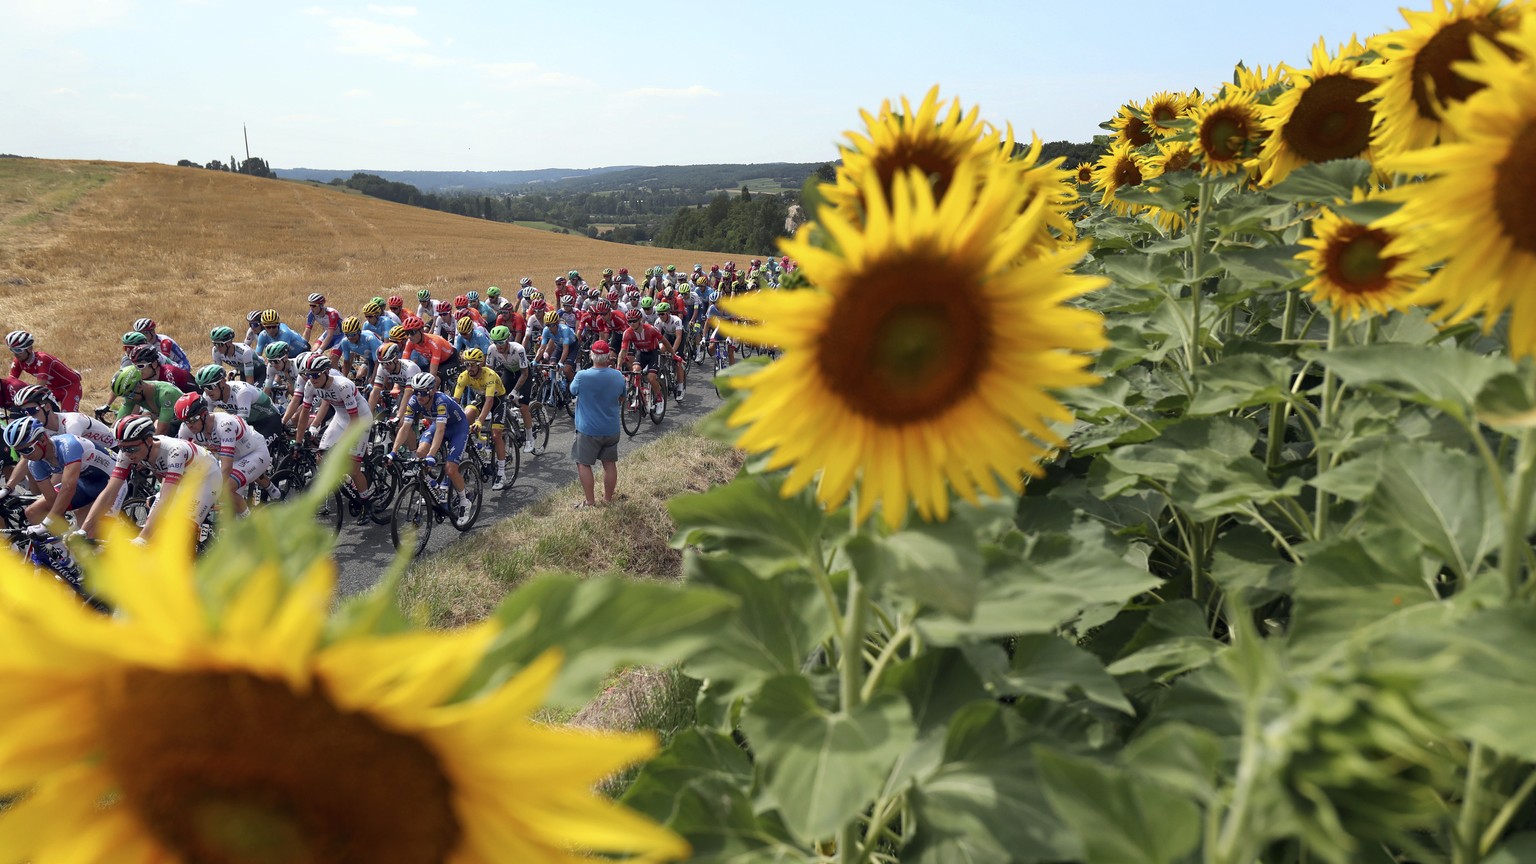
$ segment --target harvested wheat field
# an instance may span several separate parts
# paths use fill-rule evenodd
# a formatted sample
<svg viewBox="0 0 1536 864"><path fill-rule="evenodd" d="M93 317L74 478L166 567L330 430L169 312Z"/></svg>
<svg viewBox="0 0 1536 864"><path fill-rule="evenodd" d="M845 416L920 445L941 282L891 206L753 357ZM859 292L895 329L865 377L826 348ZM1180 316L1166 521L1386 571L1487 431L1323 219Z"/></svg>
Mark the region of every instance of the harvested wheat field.
<svg viewBox="0 0 1536 864"><path fill-rule="evenodd" d="M33 330L42 350L58 355L83 373L88 397L102 397L119 357L118 337L139 316L155 317L161 332L178 340L197 364L207 356L209 329L222 324L244 331L244 315L253 308L276 308L295 330L302 330L306 294L319 290L343 314L353 314L372 295L402 294L413 307L417 288L427 287L439 299L497 284L507 291L526 275L547 291L556 276L574 268L595 283L603 267L636 271L658 264L690 265L750 256L740 252L706 253L618 244L457 216L378 200L343 189L156 164L40 160L0 158L0 328Z"/></svg>

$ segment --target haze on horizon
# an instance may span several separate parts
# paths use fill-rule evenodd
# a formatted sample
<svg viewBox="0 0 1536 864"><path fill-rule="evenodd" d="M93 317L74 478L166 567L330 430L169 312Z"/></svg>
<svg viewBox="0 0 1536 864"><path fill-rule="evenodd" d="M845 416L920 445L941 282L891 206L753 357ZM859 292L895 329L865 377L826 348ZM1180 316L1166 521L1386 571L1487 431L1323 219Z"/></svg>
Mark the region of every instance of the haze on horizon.
<svg viewBox="0 0 1536 864"><path fill-rule="evenodd" d="M0 152L48 158L163 162L243 158L242 123L250 128L250 152L277 168L480 171L644 165L830 161L845 132L859 126L859 111L905 95L916 101L935 83L989 120L1047 140L1087 141L1123 102L1167 89L1210 88L1229 78L1233 64L1303 63L1320 35L1331 44L1403 27L1396 0L1234 4L1196 0L1168 9L1122 0L1072 6L991 0L895 7L866 0L709 5L685 1L493 4L454 0L423 6L301 2L254 6L221 0L0 0L0 100L8 121L0 130Z"/></svg>

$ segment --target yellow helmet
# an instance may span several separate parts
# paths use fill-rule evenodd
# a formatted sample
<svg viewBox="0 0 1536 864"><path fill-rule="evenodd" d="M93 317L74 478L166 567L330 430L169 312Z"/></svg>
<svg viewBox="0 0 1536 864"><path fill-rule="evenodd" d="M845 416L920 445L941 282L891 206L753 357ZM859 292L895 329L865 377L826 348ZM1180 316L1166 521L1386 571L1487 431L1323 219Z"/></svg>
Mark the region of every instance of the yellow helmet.
<svg viewBox="0 0 1536 864"><path fill-rule="evenodd" d="M467 363L475 363L484 362L485 358L484 352L480 349L476 347L471 347L462 352L460 356L463 361Z"/></svg>
<svg viewBox="0 0 1536 864"><path fill-rule="evenodd" d="M549 311L544 315L543 320L545 324L552 325L558 322L559 318L559 314L554 311Z"/></svg>
<svg viewBox="0 0 1536 864"><path fill-rule="evenodd" d="M400 325L396 325L389 330L389 339L393 342L404 342L407 337L407 331L405 327Z"/></svg>
<svg viewBox="0 0 1536 864"><path fill-rule="evenodd" d="M384 305L376 301L370 301L363 306L361 310L363 315L379 315L383 313L384 309Z"/></svg>
<svg viewBox="0 0 1536 864"><path fill-rule="evenodd" d="M456 328L458 333L467 336L471 335L474 331L475 324L472 318L467 316L460 319L457 323Z"/></svg>
<svg viewBox="0 0 1536 864"><path fill-rule="evenodd" d="M275 309L266 309L260 313L260 321L263 326L268 326L278 324L280 319L279 314Z"/></svg>
<svg viewBox="0 0 1536 864"><path fill-rule="evenodd" d="M360 333L362 329L361 320L356 316L349 316L342 321L341 327L341 331L345 334L351 335Z"/></svg>

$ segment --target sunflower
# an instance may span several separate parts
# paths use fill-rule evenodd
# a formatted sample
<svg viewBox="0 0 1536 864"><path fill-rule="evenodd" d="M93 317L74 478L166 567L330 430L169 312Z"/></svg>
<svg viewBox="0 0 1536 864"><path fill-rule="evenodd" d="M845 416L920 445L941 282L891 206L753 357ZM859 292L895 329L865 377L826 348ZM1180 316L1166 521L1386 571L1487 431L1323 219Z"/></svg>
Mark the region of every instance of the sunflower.
<svg viewBox="0 0 1536 864"><path fill-rule="evenodd" d="M1089 161L1084 161L1079 163L1075 169L1075 178L1077 183L1085 185L1089 185L1093 183L1096 163Z"/></svg>
<svg viewBox="0 0 1536 864"><path fill-rule="evenodd" d="M1281 65L1264 66L1259 64L1251 69L1241 62L1234 68L1233 81L1221 87L1218 98L1224 97L1234 92L1248 93L1257 100L1268 97L1271 90L1282 83L1284 79L1284 71Z"/></svg>
<svg viewBox="0 0 1536 864"><path fill-rule="evenodd" d="M353 635L324 641L335 566L323 555L305 570L271 551L217 602L210 599L213 583L228 584L229 573L193 573L189 520L171 517L145 548L114 541L93 570L93 583L119 608L116 618L99 617L9 553L0 556L0 702L7 720L0 741L0 789L28 794L0 817L0 844L5 860L260 864L264 862L578 862L578 850L640 853L647 861L684 857L689 847L670 832L592 793L591 784L655 750L646 736L596 736L534 724L527 718L550 687L560 661L549 654L497 686L465 700L453 697L499 633L487 624L456 632Z"/></svg>
<svg viewBox="0 0 1536 864"><path fill-rule="evenodd" d="M1448 108L1442 121L1450 143L1382 158L1383 169L1414 175L1432 175L1425 182L1399 187L1388 196L1404 203L1400 209L1378 222L1395 230L1398 238L1385 252L1410 256L1425 266L1446 262L1411 298L1417 303L1436 306L1435 317L1452 324L1482 314L1484 329L1490 329L1507 309L1511 314L1509 344L1514 356L1536 356L1536 298L1530 290L1536 276L1536 72L1530 65L1506 55L1536 56L1536 16L1527 16L1515 32L1503 35L1501 48L1484 41L1473 49L1476 62L1459 67L1481 90Z"/></svg>
<svg viewBox="0 0 1536 864"><path fill-rule="evenodd" d="M1115 132L1111 139L1111 144L1123 143L1132 148L1137 148L1153 142L1153 127L1147 121L1140 106L1133 103L1121 106L1114 119L1110 121L1110 128Z"/></svg>
<svg viewBox="0 0 1536 864"><path fill-rule="evenodd" d="M1393 230L1355 222L1341 217L1325 207L1312 222L1314 236L1301 242L1311 249L1295 256L1308 264L1310 280L1302 289L1319 302L1326 303L1343 318L1357 319L1364 313L1383 315L1392 310L1406 308L1408 295L1423 280L1424 270L1412 264L1406 256L1386 252L1397 236ZM1365 201L1365 196L1357 191L1354 200Z"/></svg>
<svg viewBox="0 0 1536 864"><path fill-rule="evenodd" d="M1163 185L1154 181L1166 174L1198 169L1198 158L1188 141L1164 141L1157 144L1158 153L1143 160L1143 181L1149 189L1158 189ZM1189 224L1185 212L1168 210L1157 206L1150 206L1148 214L1164 233L1170 233Z"/></svg>
<svg viewBox="0 0 1536 864"><path fill-rule="evenodd" d="M1491 38L1515 25L1527 4L1524 0L1499 8L1500 0L1434 0L1431 11L1402 10L1408 28L1372 37L1367 46L1379 54L1382 61L1361 67L1357 75L1377 83L1369 95L1378 101L1372 140L1383 153L1430 146L1438 140L1453 140L1443 125L1444 108L1467 99L1483 85L1463 74L1459 64L1471 58L1474 36Z"/></svg>
<svg viewBox="0 0 1536 864"><path fill-rule="evenodd" d="M1307 69L1287 68L1287 78L1291 86L1278 95L1273 104L1262 110L1265 128L1269 133L1259 154L1262 186L1278 183L1294 169L1304 164L1362 157L1370 159L1370 139L1374 113L1372 104L1360 100L1373 88L1371 83L1351 73L1360 65L1357 58L1365 49L1353 39L1331 58L1323 39L1313 48L1311 66Z"/></svg>
<svg viewBox="0 0 1536 864"><path fill-rule="evenodd" d="M1065 157L1057 157L1043 163L1039 161L1043 146L1037 136L1033 136L1031 145L1014 158L1013 164L1020 172L1020 181L1026 189L1022 211L1032 205L1037 198L1045 201L1044 225L1045 233L1042 238L1051 241L1039 244L1040 248L1052 248L1057 240L1072 241L1076 239L1076 227L1069 215L1081 202L1072 182L1080 173L1062 167Z"/></svg>
<svg viewBox="0 0 1536 864"><path fill-rule="evenodd" d="M1206 174L1227 174L1248 168L1262 129L1262 125L1254 97L1245 91L1235 90L1199 108L1195 115L1196 131L1196 150Z"/></svg>
<svg viewBox="0 0 1536 864"><path fill-rule="evenodd" d="M1013 138L980 119L978 106L964 112L958 99L952 100L942 118L938 86L934 86L915 110L903 96L899 113L887 99L875 116L861 110L866 133L847 132L848 146L839 146L842 163L833 184L822 184L818 189L827 202L847 212L855 212L864 205L864 195L854 178L862 177L866 168L874 168L888 198L894 178L914 167L928 176L938 197L945 195L961 164L972 160L987 163L1005 160L1013 152Z"/></svg>
<svg viewBox="0 0 1536 864"><path fill-rule="evenodd" d="M1192 97L1187 94L1162 91L1150 98L1144 107L1144 115L1153 133L1158 137L1163 137L1178 131L1171 123L1177 120L1188 116L1192 108L1199 104L1198 94Z"/></svg>
<svg viewBox="0 0 1536 864"><path fill-rule="evenodd" d="M821 224L838 249L820 248L806 229L780 246L798 260L815 288L735 297L727 305L732 315L761 323L721 325L725 331L757 343L783 346L782 359L741 377L747 394L728 421L745 428L737 445L753 453L770 453L769 468L791 468L782 491L793 495L819 477L816 495L827 508L840 506L858 484L855 517L862 522L880 503L885 524L899 526L913 502L923 519L946 519L949 488L968 500L1022 487L1022 473L1035 473L1046 443L1061 441L1048 423L1069 421L1070 414L1046 389L1093 384L1085 354L1104 345L1102 318L1065 303L1106 283L1067 272L1087 252L1086 244L1074 244L1031 258L1025 252L1041 231L1047 203L1039 198L1019 215L1027 190L1005 166L990 166L983 178L967 163L942 201L936 201L920 171L900 175L888 201L873 170L861 177L869 205L862 225L824 209Z"/></svg>
<svg viewBox="0 0 1536 864"><path fill-rule="evenodd" d="M1138 186L1144 181L1145 167L1144 159L1127 143L1121 142L1113 145L1110 150L1101 157L1094 173L1096 188L1101 191L1100 205L1113 209L1118 215L1129 215L1140 210L1141 206L1120 200L1115 196L1119 190Z"/></svg>

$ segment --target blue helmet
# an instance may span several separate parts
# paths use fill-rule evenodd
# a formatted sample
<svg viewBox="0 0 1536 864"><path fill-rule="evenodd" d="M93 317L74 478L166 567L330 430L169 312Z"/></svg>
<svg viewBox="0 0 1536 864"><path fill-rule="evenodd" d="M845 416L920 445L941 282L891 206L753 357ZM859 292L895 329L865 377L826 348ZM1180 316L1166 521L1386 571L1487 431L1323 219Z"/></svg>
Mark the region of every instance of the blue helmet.
<svg viewBox="0 0 1536 864"><path fill-rule="evenodd" d="M46 434L46 429L36 420L28 415L9 422L3 433L3 441L7 447L18 450L28 447Z"/></svg>
<svg viewBox="0 0 1536 864"><path fill-rule="evenodd" d="M707 295L708 302L713 303L718 302L721 296L720 292L717 290L713 290Z"/></svg>

